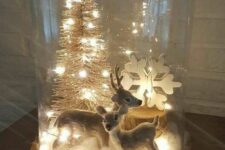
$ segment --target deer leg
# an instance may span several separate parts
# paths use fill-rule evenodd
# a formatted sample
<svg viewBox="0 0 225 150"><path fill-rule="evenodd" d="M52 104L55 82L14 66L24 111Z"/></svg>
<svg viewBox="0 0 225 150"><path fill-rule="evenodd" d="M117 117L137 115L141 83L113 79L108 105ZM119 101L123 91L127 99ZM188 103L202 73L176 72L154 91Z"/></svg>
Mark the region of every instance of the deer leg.
<svg viewBox="0 0 225 150"><path fill-rule="evenodd" d="M102 147L104 147L108 146L109 142L109 135L107 132L106 133L104 128L100 128L100 130L98 132L99 140L101 144Z"/></svg>

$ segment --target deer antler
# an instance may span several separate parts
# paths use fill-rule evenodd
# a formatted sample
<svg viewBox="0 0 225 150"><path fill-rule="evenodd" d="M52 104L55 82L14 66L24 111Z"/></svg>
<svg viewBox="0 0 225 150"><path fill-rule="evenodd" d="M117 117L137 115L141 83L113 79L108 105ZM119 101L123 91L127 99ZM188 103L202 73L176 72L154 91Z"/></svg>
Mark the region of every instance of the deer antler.
<svg viewBox="0 0 225 150"><path fill-rule="evenodd" d="M111 84L113 88L116 92L120 89L118 88L123 88L122 84L121 83L121 82L123 78L123 76L120 77L119 74L119 69L120 69L117 65L114 70L117 82L117 87L114 82L113 75L112 73L110 74Z"/></svg>
<svg viewBox="0 0 225 150"><path fill-rule="evenodd" d="M110 74L111 84L112 86L115 91L117 91L118 90L113 80L113 74L112 73Z"/></svg>
<svg viewBox="0 0 225 150"><path fill-rule="evenodd" d="M115 71L117 83L118 88L123 88L121 82L123 78L123 76L119 77L119 69L120 69L117 65L115 68Z"/></svg>

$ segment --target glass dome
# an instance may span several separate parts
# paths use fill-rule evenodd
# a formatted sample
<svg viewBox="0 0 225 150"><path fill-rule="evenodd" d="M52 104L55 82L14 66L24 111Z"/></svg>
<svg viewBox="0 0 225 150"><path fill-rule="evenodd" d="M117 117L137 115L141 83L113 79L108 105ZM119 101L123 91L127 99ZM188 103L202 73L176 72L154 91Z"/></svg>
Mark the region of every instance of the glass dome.
<svg viewBox="0 0 225 150"><path fill-rule="evenodd" d="M182 108L179 101L181 93L178 89L177 93L175 89L181 87L182 76L185 72L182 60L180 57L185 49L184 40L186 36L186 23L187 19L186 8L183 3L176 3L171 0L145 0L141 1L133 0L115 0L111 1L97 0L65 0L63 1L56 1L46 4L45 0L40 3L43 23L43 30L45 34L45 43L49 50L49 67L48 71L47 86L43 88L44 94L39 104L39 131L40 150L54 149L65 150L63 149L74 150L88 147L87 142L91 143L91 149L112 148L116 147L106 140L113 135L104 128L104 122L102 125L102 117L101 113L104 109L105 114L110 112L119 113L125 106L129 108L129 112L125 115L124 119L119 121L120 125L123 130L128 130L138 128L145 131L144 123L150 124L155 121L155 125L146 131L154 130L151 134L155 136L146 144L153 148L158 147L159 150L179 150L184 149L185 131L178 121L173 121L176 115L182 115ZM142 136L147 139L150 136L142 132L135 134L135 136ZM135 141L142 143L139 147L145 149L145 143L140 138ZM181 41L180 45L174 47L173 42L177 40ZM178 19L176 15L178 12L181 14ZM183 23L176 23L181 18ZM50 27L44 24L49 24L49 19L51 23ZM122 149L126 149L123 145L119 145ZM45 14L50 9L51 14ZM97 108L98 114L94 112ZM124 142L121 138L119 142ZM101 104L102 109L98 108Z"/></svg>

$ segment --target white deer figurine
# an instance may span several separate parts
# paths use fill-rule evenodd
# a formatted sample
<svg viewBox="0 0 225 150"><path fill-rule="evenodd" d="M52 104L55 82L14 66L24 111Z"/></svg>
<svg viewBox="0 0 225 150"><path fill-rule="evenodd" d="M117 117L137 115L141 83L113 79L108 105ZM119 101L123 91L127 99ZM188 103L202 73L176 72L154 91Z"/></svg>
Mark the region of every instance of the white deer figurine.
<svg viewBox="0 0 225 150"><path fill-rule="evenodd" d="M128 130L122 130L119 126L120 121L123 115L127 113L129 108L125 105L121 105L119 109L116 111L108 112L103 108L105 107L99 106L97 109L98 113L102 116L103 120L103 125L105 129L109 134L110 135L110 139L114 147L114 149L119 150L135 150L144 146L146 148L149 150L157 150L157 146L155 145L154 140L156 133L156 128L158 124L159 116L155 117L153 122L152 123L146 122L140 124L136 127L133 129L126 131Z"/></svg>
<svg viewBox="0 0 225 150"><path fill-rule="evenodd" d="M79 126L80 129L84 129L84 134L83 136L87 135L88 136L97 136L99 142L100 141L100 146L107 146L108 144L109 134L105 131L103 126L102 123L102 117L97 113L92 112L88 111L76 110L72 110L70 111L66 111L59 115L56 120L55 125L55 127L60 128L66 126L73 130L73 128ZM126 90L122 87L121 82L123 77L120 77L118 73L119 71L119 67L115 67L115 71L117 83L117 87L114 82L112 72L110 76L111 78L111 82L112 86L116 93L112 98L112 100L115 104L114 105L114 110L118 109L120 105L126 105L129 107L136 107L141 105L142 101L133 96L130 92ZM56 145L54 147L58 145L58 144L57 140L54 145Z"/></svg>

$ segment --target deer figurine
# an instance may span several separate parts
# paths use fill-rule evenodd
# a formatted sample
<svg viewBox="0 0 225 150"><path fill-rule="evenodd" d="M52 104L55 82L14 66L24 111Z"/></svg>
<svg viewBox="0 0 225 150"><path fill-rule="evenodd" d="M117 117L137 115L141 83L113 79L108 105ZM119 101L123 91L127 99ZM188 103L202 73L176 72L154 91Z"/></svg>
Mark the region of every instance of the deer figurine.
<svg viewBox="0 0 225 150"><path fill-rule="evenodd" d="M115 74L117 83L117 87L116 84L114 82L113 76L112 72L110 75L111 83L112 87L114 90L116 94L113 95L112 98L111 98L114 103L114 107L113 110L116 110L120 107L118 106L124 105L128 105L129 107L133 107L140 106L142 103L142 101L133 96L130 92L124 89L121 83L121 82L123 78L123 76L120 77L119 74L119 69L120 69L117 65L115 68Z"/></svg>
<svg viewBox="0 0 225 150"><path fill-rule="evenodd" d="M102 116L103 120L103 125L105 129L109 134L110 135L110 139L114 147L114 149L119 150L134 150L143 146L147 148L149 150L157 150L157 147L155 143L154 144L154 140L156 133L156 128L158 124L159 116L155 117L153 122L152 123L148 122L145 122L140 124L136 127L133 129L127 131L123 130L119 127L119 124L122 118L122 116L128 112L128 107L125 105L121 105L119 109L117 111L107 112L104 107L98 105L97 112Z"/></svg>
<svg viewBox="0 0 225 150"><path fill-rule="evenodd" d="M92 112L88 111L76 110L72 110L70 111L66 111L59 115L56 120L55 125L55 127L60 128L66 126L72 129L75 127L79 126L80 129L84 129L84 135L91 136L97 136L99 142L100 141L100 146L107 146L108 144L108 140L109 136L107 132L105 131L103 126L102 123L102 117L97 113ZM114 105L114 110L118 109L120 105L126 105L129 107L136 107L141 105L142 101L133 96L129 91L125 90L121 84L121 82L123 78L119 76L119 67L115 66L115 70L117 85L114 82L113 75L111 72L110 76L111 80L111 84L116 93L116 94L113 95L112 100L115 104ZM53 145L57 145L57 143Z"/></svg>

